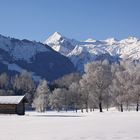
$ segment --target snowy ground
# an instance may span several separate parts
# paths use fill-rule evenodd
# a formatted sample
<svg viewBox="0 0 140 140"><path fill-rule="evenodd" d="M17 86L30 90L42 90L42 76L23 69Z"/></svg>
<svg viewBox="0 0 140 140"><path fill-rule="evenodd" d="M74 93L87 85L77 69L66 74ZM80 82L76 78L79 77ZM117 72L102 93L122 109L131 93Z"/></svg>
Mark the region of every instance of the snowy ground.
<svg viewBox="0 0 140 140"><path fill-rule="evenodd" d="M140 140L140 112L126 112L122 113L117 111L109 111L111 112L98 113L100 112L88 113L83 113L85 114L69 112L67 113L63 112L59 113L55 112L49 112L40 114L33 112L26 112L26 116L8 115L0 115L0 140Z"/></svg>

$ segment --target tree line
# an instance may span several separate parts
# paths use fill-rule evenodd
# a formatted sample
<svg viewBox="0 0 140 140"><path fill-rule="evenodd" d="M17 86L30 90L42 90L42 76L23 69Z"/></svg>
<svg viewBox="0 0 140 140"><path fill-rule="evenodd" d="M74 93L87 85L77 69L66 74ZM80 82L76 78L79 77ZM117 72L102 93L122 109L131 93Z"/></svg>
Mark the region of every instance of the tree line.
<svg viewBox="0 0 140 140"><path fill-rule="evenodd" d="M111 64L106 60L102 61L96 61L89 63L85 65L84 74L74 73L69 74L62 77L58 79L51 83L48 83L45 79L40 81L39 83L35 83L32 78L32 77L28 72L24 72L19 75L14 76L9 78L5 73L0 75L0 95L10 95L14 94L19 95L25 94L29 101L29 105L36 109L37 112L42 112L48 109L60 111L63 110L67 111L72 110L76 111L81 110L82 113L85 108L86 112L91 111L98 108L100 112L103 112L103 108L108 110L111 107L117 107L122 113L124 110L124 108L128 110L131 105L133 105L136 111L139 111L140 89L140 64L137 62L122 61L119 63L115 63Z"/></svg>
<svg viewBox="0 0 140 140"><path fill-rule="evenodd" d="M44 95L46 99L44 102L43 112L46 107L46 106L58 111L63 110L67 111L71 109L76 111L80 109L82 113L85 108L87 113L90 108L90 112L97 108L99 108L100 113L101 111L102 113L103 109L107 109L111 107L118 107L118 109L122 112L124 111L124 107L126 108L125 109L129 110L129 106L133 105L135 107L136 111L139 111L140 89L140 64L137 62L122 61L119 63L111 64L107 61L106 60L104 61L99 61L88 63L85 67L85 74L81 75L77 73L73 73L69 75L67 75L55 81L53 85L54 85L54 89L50 92L47 87L47 82L42 82L38 88L37 97L36 95L37 102L37 104L35 99L33 103L38 111L38 102L42 103L41 99L45 100L44 99L40 93L44 94ZM43 89L45 89L44 91L43 93ZM39 99L39 95L41 96Z"/></svg>

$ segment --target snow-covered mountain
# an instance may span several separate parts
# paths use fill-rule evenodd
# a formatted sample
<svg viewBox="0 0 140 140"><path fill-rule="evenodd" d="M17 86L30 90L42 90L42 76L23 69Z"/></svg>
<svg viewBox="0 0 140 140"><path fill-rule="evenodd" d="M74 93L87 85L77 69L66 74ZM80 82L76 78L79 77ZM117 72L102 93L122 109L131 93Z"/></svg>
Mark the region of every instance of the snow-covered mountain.
<svg viewBox="0 0 140 140"><path fill-rule="evenodd" d="M69 39L61 35L60 33L56 32L54 34L47 39L47 40L43 43L48 45L50 46L56 51L62 54L62 55L66 55L65 56L71 52L75 47L76 44L77 46L78 41L77 41L73 39Z"/></svg>
<svg viewBox="0 0 140 140"><path fill-rule="evenodd" d="M3 37L5 36L0 35L0 73L5 72L9 73L10 74L14 74L22 72L23 70L27 70L28 71L32 74L34 79L37 80L41 78L45 78L50 81L58 78L63 75L73 72L75 70L73 65L68 58L62 55L55 51L50 47L41 43L33 41L25 40L20 40L8 37Z"/></svg>
<svg viewBox="0 0 140 140"><path fill-rule="evenodd" d="M128 37L127 39L119 40L113 38L109 38L105 40L100 40L90 39L92 38L85 40L87 41L77 41L72 39L68 39L65 37L64 37L58 33L54 33L50 38L43 43L50 45L53 49L70 58L73 63L79 71L83 71L84 65L85 64L92 61L102 59L107 59L110 61L117 61L120 59L128 59L133 61L134 60L140 60L140 41L138 38L134 37ZM58 36L59 34L59 38L56 37L56 35ZM67 42L68 43L63 43L63 42Z"/></svg>

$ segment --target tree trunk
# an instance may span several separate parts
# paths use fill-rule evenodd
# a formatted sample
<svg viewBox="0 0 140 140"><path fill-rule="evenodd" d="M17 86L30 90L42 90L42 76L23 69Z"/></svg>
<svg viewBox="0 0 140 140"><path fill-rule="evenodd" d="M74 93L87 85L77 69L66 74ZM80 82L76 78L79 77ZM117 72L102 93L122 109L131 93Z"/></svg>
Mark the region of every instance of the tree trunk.
<svg viewBox="0 0 140 140"><path fill-rule="evenodd" d="M100 112L104 112L102 110L102 104L103 103L99 102L99 108Z"/></svg>
<svg viewBox="0 0 140 140"><path fill-rule="evenodd" d="M84 103L86 104L86 111L88 114L88 102Z"/></svg>
<svg viewBox="0 0 140 140"><path fill-rule="evenodd" d="M127 104L127 112L129 109L129 105L128 100L126 104Z"/></svg>
<svg viewBox="0 0 140 140"><path fill-rule="evenodd" d="M77 108L75 109L76 111L77 114Z"/></svg>
<svg viewBox="0 0 140 140"><path fill-rule="evenodd" d="M121 112L123 112L123 104L120 105L121 109Z"/></svg>
<svg viewBox="0 0 140 140"><path fill-rule="evenodd" d="M107 103L107 110L108 112L109 105Z"/></svg>
<svg viewBox="0 0 140 140"><path fill-rule="evenodd" d="M136 110L138 113L139 109L139 104L137 100L137 102Z"/></svg>
<svg viewBox="0 0 140 140"><path fill-rule="evenodd" d="M107 106L107 110L108 112L108 108Z"/></svg>
<svg viewBox="0 0 140 140"><path fill-rule="evenodd" d="M83 112L83 107L81 110L82 114Z"/></svg>

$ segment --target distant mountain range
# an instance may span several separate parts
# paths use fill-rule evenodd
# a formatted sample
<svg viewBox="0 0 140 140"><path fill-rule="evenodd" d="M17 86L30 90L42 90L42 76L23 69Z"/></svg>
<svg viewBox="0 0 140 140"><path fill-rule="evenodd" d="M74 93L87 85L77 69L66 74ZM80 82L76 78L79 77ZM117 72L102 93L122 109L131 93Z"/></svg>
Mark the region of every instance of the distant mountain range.
<svg viewBox="0 0 140 140"><path fill-rule="evenodd" d="M3 37L5 36L0 35L0 73L6 72L7 73L11 75L18 74L16 73L20 73L25 70L26 70L31 73L34 79L38 81L38 80L42 78L46 78L49 82L50 81L54 80L64 75L75 71L75 69L71 61L66 57L55 51L50 47L49 46L42 43L37 42L33 41L25 40L21 40L8 37Z"/></svg>
<svg viewBox="0 0 140 140"><path fill-rule="evenodd" d="M119 40L112 38L111 38L104 40L100 40L88 39L85 41L78 41L74 39L69 39L57 32L54 33L54 34L47 39L44 43L50 46L56 51L69 58L75 66L76 67L78 71L83 71L84 67L85 64L92 61L99 60L103 59L101 60L107 59L112 62L115 62L121 60L119 59L128 60L134 61L135 60L139 61L140 59L140 39L139 39L135 37L128 37L127 39Z"/></svg>
<svg viewBox="0 0 140 140"><path fill-rule="evenodd" d="M92 61L108 59L111 62L117 62L121 59L125 60L138 61L140 60L140 40L134 37L130 37L126 39L121 40L117 40L113 38L111 38L104 40L100 40L88 39L85 41L78 41L74 39L70 39L64 36L57 32L56 32L42 43L33 41L25 40L27 39L21 40L7 37L0 35L0 73L6 72L11 75L14 75L23 71L26 70L32 74L33 78L37 81L42 78L46 78L48 81L52 81L62 76L76 71L77 70L83 72L85 64Z"/></svg>

